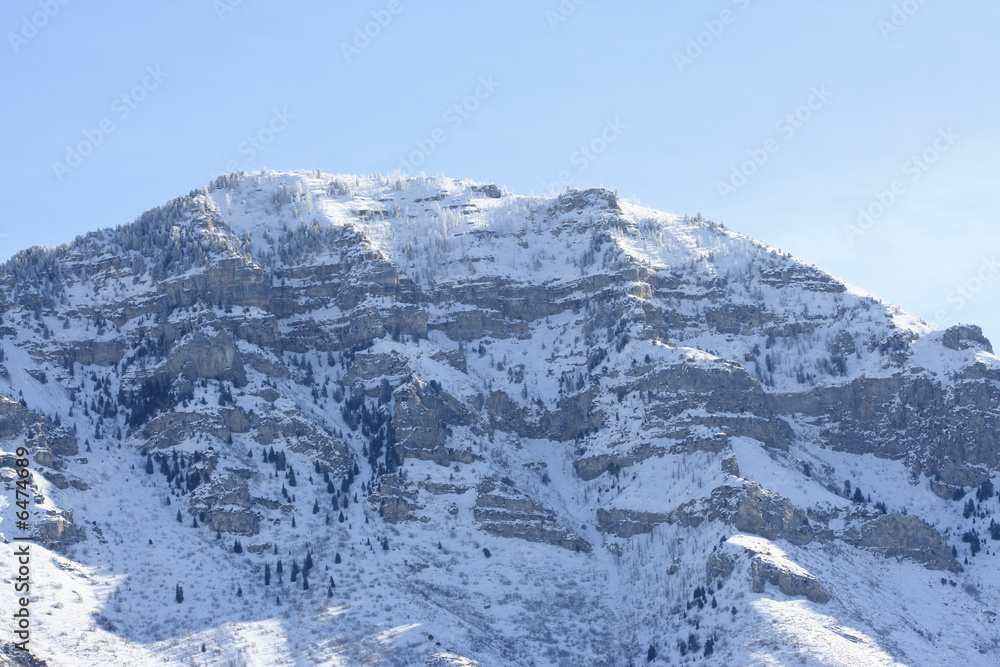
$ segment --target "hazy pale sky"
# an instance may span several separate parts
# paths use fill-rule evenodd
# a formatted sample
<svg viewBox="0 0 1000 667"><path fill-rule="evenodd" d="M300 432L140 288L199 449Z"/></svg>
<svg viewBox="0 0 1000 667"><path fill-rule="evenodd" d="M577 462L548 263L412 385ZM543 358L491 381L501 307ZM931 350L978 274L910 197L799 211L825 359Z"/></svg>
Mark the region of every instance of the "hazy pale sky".
<svg viewBox="0 0 1000 667"><path fill-rule="evenodd" d="M92 229L129 222L142 212L234 169L313 169L341 173L420 171L491 181L525 194L602 184L655 209L703 215L779 247L942 326L975 321L1000 346L1000 227L1000 85L1000 4L983 0L955 2L909 0L617 2L591 0L509 1L501 3L379 1L350 2L235 0L113 3L76 0L8 0L2 4L3 149L0 153L0 259L32 244L56 245Z"/></svg>

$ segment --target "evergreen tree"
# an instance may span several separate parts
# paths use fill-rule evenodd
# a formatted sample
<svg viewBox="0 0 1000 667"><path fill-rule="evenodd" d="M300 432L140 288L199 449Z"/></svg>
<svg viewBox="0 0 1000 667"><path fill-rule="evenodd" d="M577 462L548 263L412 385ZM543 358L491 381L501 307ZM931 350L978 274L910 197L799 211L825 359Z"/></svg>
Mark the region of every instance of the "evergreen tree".
<svg viewBox="0 0 1000 667"><path fill-rule="evenodd" d="M242 597L243 595L243 593L241 585L238 585L237 592L237 597Z"/></svg>
<svg viewBox="0 0 1000 667"><path fill-rule="evenodd" d="M314 564L313 560L311 556L311 552L307 552L307 555L303 567L303 573L307 572L313 568Z"/></svg>
<svg viewBox="0 0 1000 667"><path fill-rule="evenodd" d="M981 542L977 533L973 531L966 531L962 537L962 541L969 543L972 555L975 556L981 549Z"/></svg>
<svg viewBox="0 0 1000 667"><path fill-rule="evenodd" d="M276 568L276 572L279 576L282 575L283 571L283 565L281 560L279 559L277 562Z"/></svg>
<svg viewBox="0 0 1000 667"><path fill-rule="evenodd" d="M267 563L265 563L264 576L264 585L269 587L270 583L271 577L270 565Z"/></svg>
<svg viewBox="0 0 1000 667"><path fill-rule="evenodd" d="M963 517L967 519L971 517L975 512L976 510L974 501L970 498L966 504L963 510Z"/></svg>
<svg viewBox="0 0 1000 667"><path fill-rule="evenodd" d="M176 519L178 523L182 523L182 515L180 509L177 509Z"/></svg>
<svg viewBox="0 0 1000 667"><path fill-rule="evenodd" d="M243 553L243 548L238 538L236 538L232 549L234 553L239 554Z"/></svg>
<svg viewBox="0 0 1000 667"><path fill-rule="evenodd" d="M178 583L175 588L175 599L177 603L182 603L184 598L183 592L183 588Z"/></svg>
<svg viewBox="0 0 1000 667"><path fill-rule="evenodd" d="M340 564L342 561L341 556L338 551L335 555L335 559L334 560L335 564Z"/></svg>
<svg viewBox="0 0 1000 667"><path fill-rule="evenodd" d="M864 495L859 487L855 487L852 500L856 503L864 503L865 499Z"/></svg>
<svg viewBox="0 0 1000 667"><path fill-rule="evenodd" d="M299 572L299 567L297 561L293 560L293 564L292 566L290 580L295 583Z"/></svg>
<svg viewBox="0 0 1000 667"><path fill-rule="evenodd" d="M977 499L981 502L988 500L994 496L994 486L991 480L987 480L978 488L976 495Z"/></svg>
<svg viewBox="0 0 1000 667"><path fill-rule="evenodd" d="M154 470L153 460L152 460L151 456L147 454L147 458L145 468L146 474L153 474Z"/></svg>
<svg viewBox="0 0 1000 667"><path fill-rule="evenodd" d="M651 644L648 649L646 658L647 662L652 662L657 656L657 651L655 647Z"/></svg>

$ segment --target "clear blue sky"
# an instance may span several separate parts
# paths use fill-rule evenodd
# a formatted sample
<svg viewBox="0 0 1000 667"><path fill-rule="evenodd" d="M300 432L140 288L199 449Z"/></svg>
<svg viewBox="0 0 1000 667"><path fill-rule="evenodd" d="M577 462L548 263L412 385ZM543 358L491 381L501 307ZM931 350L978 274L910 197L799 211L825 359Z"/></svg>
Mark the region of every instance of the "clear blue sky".
<svg viewBox="0 0 1000 667"><path fill-rule="evenodd" d="M602 184L655 209L703 215L773 244L941 325L974 321L1000 346L1000 267L992 263L1000 251L1000 85L1000 4L986 1L911 0L618 2L590 0L511 0L500 3L379 1L350 2L236 0L114 3L77 0L6 0L0 9L3 92L0 164L0 258L34 244L56 245L90 229L119 224L232 168L366 173L400 168L496 182L519 194Z"/></svg>

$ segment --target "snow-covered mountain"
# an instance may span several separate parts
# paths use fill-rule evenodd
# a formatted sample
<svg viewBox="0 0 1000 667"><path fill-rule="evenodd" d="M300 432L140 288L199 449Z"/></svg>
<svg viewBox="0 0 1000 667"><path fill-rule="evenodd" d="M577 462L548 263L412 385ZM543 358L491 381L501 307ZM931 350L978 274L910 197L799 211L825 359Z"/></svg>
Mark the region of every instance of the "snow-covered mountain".
<svg viewBox="0 0 1000 667"><path fill-rule="evenodd" d="M527 197L466 180L267 172L229 175L115 229L96 231L58 248L24 250L0 268L0 472L7 492L0 499L0 561L6 600L13 600L19 446L31 452L31 650L51 665L631 665L646 664L805 665L996 665L1000 650L997 497L993 490L1000 467L1000 362L977 326L936 331L910 315L772 247L702 218L666 214L629 203L607 190L569 191L555 198ZM13 638L15 620L4 612L0 632Z"/></svg>

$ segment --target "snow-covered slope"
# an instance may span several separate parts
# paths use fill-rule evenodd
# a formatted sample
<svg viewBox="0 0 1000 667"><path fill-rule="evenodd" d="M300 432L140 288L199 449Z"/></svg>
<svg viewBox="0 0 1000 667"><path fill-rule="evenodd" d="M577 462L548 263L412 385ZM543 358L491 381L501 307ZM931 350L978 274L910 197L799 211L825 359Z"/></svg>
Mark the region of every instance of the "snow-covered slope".
<svg viewBox="0 0 1000 667"><path fill-rule="evenodd" d="M230 175L116 229L104 229L57 248L24 250L0 272L0 474L9 493L0 502L0 568L14 572L16 447L29 448L33 490L32 651L52 664L615 665L652 664L991 665L998 653L997 496L991 491L1000 467L1000 362L976 326L934 331L915 318L780 251L706 220L636 207L606 190L569 191L556 198L524 197L468 180L266 172ZM0 632L13 636L10 614L0 617Z"/></svg>

